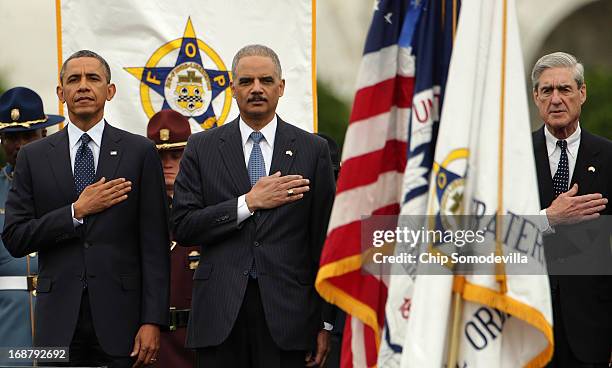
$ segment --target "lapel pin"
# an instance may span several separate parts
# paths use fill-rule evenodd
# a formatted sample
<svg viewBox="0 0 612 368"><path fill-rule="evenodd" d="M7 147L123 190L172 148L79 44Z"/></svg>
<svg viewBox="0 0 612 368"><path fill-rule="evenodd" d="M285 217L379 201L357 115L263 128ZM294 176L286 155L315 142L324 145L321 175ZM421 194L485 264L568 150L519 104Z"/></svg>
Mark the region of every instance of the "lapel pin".
<svg viewBox="0 0 612 368"><path fill-rule="evenodd" d="M114 151L110 151L110 154L111 156L115 156L119 153L117 151L113 150Z"/></svg>
<svg viewBox="0 0 612 368"><path fill-rule="evenodd" d="M588 169L589 172L594 172L596 171L595 167L591 166L589 166Z"/></svg>
<svg viewBox="0 0 612 368"><path fill-rule="evenodd" d="M291 150L287 150L285 153L286 155L293 156L293 152Z"/></svg>

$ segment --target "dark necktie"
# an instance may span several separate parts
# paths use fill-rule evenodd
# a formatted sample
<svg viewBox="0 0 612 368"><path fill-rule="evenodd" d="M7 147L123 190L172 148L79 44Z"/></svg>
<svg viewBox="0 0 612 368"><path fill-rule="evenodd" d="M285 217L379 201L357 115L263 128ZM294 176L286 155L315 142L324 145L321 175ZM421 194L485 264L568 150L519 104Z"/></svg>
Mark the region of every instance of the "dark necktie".
<svg viewBox="0 0 612 368"><path fill-rule="evenodd" d="M250 180L251 186L254 186L260 178L266 175L265 163L261 149L260 142L263 138L263 134L260 132L254 131L249 135L253 142L253 147L249 159L247 168Z"/></svg>
<svg viewBox="0 0 612 368"><path fill-rule="evenodd" d="M559 161L557 170L553 178L553 183L554 195L555 199L559 194L566 192L568 190L569 180L569 168L567 152L567 142L564 140L558 140L557 143L561 150L560 160Z"/></svg>
<svg viewBox="0 0 612 368"><path fill-rule="evenodd" d="M93 151L89 148L88 144L91 140L91 137L85 132L80 139L81 144L76 153L74 165L74 177L77 194L79 196L87 186L94 183L95 177L95 169Z"/></svg>

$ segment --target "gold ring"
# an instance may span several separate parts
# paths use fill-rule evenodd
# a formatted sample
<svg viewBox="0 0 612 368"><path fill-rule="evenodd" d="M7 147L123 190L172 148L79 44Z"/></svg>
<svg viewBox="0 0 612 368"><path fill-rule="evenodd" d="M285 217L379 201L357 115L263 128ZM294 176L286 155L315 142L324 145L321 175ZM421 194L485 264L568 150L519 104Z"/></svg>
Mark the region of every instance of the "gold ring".
<svg viewBox="0 0 612 368"><path fill-rule="evenodd" d="M293 189L289 189L288 191L287 189L288 196L290 196L294 194L294 190Z"/></svg>

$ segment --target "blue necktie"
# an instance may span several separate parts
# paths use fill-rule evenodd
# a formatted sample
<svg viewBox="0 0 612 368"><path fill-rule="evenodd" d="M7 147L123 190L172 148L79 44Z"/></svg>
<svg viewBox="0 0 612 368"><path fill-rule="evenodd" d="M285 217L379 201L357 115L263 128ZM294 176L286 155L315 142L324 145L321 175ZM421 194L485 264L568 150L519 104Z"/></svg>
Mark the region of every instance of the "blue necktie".
<svg viewBox="0 0 612 368"><path fill-rule="evenodd" d="M88 144L91 140L91 138L86 132L80 137L81 144L76 153L74 167L74 176L77 195L80 195L85 188L86 187L94 182L95 178L95 169L93 151L89 148Z"/></svg>
<svg viewBox="0 0 612 368"><path fill-rule="evenodd" d="M265 162L263 156L259 142L263 139L263 135L261 132L253 131L250 135L250 137L253 142L253 147L249 158L248 165L248 172L250 180L251 186L254 186L261 177L266 176Z"/></svg>
<svg viewBox="0 0 612 368"><path fill-rule="evenodd" d="M253 148L252 148L248 163L248 172L250 180L251 186L254 186L261 177L266 176L265 163L259 142L263 139L263 134L260 132L254 131L249 135L253 142ZM254 258L249 271L249 276L254 279L258 278Z"/></svg>
<svg viewBox="0 0 612 368"><path fill-rule="evenodd" d="M554 195L555 199L559 194L566 192L568 190L569 180L569 169L567 151L567 142L564 140L558 140L557 143L561 150L560 160L559 161L557 170L553 178L553 183Z"/></svg>

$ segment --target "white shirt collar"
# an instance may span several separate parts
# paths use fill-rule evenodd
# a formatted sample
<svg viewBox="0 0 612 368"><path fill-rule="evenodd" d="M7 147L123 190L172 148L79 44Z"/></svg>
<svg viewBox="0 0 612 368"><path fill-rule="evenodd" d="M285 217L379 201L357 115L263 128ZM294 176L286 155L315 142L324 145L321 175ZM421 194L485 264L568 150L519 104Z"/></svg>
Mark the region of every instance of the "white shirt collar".
<svg viewBox="0 0 612 368"><path fill-rule="evenodd" d="M266 142L272 147L274 146L275 135L278 122L277 121L277 117L278 116L274 115L273 119L260 130ZM250 127L243 121L242 117L240 117L239 122L239 126L241 134L242 144L243 148L245 146L251 134L254 130Z"/></svg>
<svg viewBox="0 0 612 368"><path fill-rule="evenodd" d="M581 133L580 125L578 122L577 128L574 133L573 133L566 139L568 152L574 157L577 157ZM544 132L547 149L548 154L549 158L554 152L557 148L557 142L559 139L554 136L549 132L548 127L544 126Z"/></svg>
<svg viewBox="0 0 612 368"><path fill-rule="evenodd" d="M101 148L101 142L104 129L104 117L86 132L97 146ZM69 138L69 142L70 148L74 148L75 145L80 144L80 138L85 132L72 123L70 121L67 126L67 130Z"/></svg>

